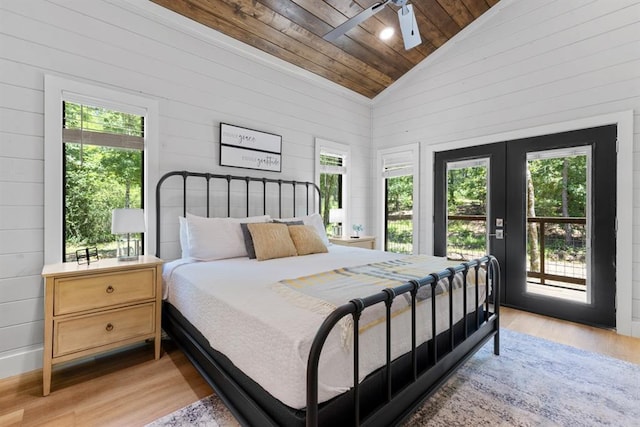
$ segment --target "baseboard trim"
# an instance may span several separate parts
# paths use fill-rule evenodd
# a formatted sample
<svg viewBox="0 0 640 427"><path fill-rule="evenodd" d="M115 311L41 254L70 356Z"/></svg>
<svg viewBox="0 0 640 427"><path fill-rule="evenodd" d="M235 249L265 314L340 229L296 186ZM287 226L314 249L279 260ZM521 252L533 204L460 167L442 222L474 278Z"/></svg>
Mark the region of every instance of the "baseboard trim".
<svg viewBox="0 0 640 427"><path fill-rule="evenodd" d="M26 347L9 352L0 354L0 379L2 379L30 372L35 370L42 369L43 357L43 349L42 344L37 346Z"/></svg>
<svg viewBox="0 0 640 427"><path fill-rule="evenodd" d="M631 326L631 336L638 338L640 338L640 321L637 321L633 320Z"/></svg>

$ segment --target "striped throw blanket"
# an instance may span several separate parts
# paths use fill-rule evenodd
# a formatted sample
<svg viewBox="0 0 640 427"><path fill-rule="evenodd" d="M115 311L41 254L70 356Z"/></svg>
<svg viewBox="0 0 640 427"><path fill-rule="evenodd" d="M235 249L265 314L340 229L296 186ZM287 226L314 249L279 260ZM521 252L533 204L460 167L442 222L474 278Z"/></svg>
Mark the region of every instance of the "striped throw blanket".
<svg viewBox="0 0 640 427"><path fill-rule="evenodd" d="M347 267L294 279L281 280L271 287L296 306L327 316L339 306L355 298L362 298L379 292L385 288L395 287L412 280L422 278L432 273L444 270L458 264L444 258L422 255L413 255L392 260L353 267ZM359 331L362 332L386 320L383 303L365 310L361 315ZM410 308L411 300L410 294L406 293L402 298L396 297L392 306L392 316L396 316ZM351 316L346 316L339 324L342 329L343 346L348 346L353 333L353 325ZM420 289L417 295L418 303L431 298L431 287L425 286ZM439 282L436 288L436 295L449 293L448 279ZM457 274L453 282L453 286L456 290L462 286L461 274ZM475 274L468 274L468 285L474 284ZM482 273L481 280L485 278Z"/></svg>

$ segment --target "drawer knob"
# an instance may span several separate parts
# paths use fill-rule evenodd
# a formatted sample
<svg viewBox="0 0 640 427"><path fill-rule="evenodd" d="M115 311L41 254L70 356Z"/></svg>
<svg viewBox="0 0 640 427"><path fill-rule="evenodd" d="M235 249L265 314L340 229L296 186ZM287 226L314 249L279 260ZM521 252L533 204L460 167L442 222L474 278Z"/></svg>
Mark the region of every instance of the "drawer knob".
<svg viewBox="0 0 640 427"><path fill-rule="evenodd" d="M106 292L109 293L113 293L115 289L110 285L106 288Z"/></svg>
<svg viewBox="0 0 640 427"><path fill-rule="evenodd" d="M111 331L115 328L114 327L111 323L109 323L107 324L105 329L110 332Z"/></svg>

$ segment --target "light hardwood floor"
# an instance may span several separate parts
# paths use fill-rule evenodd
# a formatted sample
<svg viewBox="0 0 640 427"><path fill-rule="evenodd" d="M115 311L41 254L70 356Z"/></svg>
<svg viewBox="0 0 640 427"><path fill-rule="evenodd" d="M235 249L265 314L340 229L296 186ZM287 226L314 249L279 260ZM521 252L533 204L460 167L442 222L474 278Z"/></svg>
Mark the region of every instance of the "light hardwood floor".
<svg viewBox="0 0 640 427"><path fill-rule="evenodd" d="M135 348L119 354L107 356L78 365L54 368L51 395L42 398L42 382L41 371L32 372L0 381L0 426L138 426L143 425L209 395L212 391L186 358L171 342L163 342L163 354L160 360L154 361L152 344ZM509 329L640 364L640 339L620 336L611 331L567 322L502 307L501 326Z"/></svg>

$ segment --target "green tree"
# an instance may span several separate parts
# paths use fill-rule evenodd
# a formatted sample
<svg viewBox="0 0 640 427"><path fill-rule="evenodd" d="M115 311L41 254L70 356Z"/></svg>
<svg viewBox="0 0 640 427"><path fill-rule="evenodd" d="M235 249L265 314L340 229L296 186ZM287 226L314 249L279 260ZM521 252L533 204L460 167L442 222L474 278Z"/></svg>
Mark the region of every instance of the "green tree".
<svg viewBox="0 0 640 427"><path fill-rule="evenodd" d="M99 245L114 241L114 237L111 233L111 212L113 208L132 207L141 207L142 195L142 150L73 142L66 142L64 147L65 159L65 244L68 253L75 246ZM84 132L117 135L127 135L142 136L143 128L143 117L135 115L94 107L65 102L64 109L65 113L64 124L65 129L78 129Z"/></svg>
<svg viewBox="0 0 640 427"><path fill-rule="evenodd" d="M124 187L124 199L120 207L140 207L140 195L139 191L141 187L142 167L141 151L135 150L109 149L102 158L101 165L110 182L115 182ZM132 196L132 188L135 190Z"/></svg>
<svg viewBox="0 0 640 427"><path fill-rule="evenodd" d="M536 214L540 216L555 217L561 216L582 217L586 216L586 155L534 160L528 162L535 191L536 203Z"/></svg>
<svg viewBox="0 0 640 427"><path fill-rule="evenodd" d="M386 190L386 206L387 216L386 239L385 246L388 251L399 253L412 253L413 249L413 175L407 175L406 176L390 177L385 180Z"/></svg>
<svg viewBox="0 0 640 427"><path fill-rule="evenodd" d="M587 158L584 154L577 156L565 156L554 158L531 160L527 162L527 171L528 217L586 217L587 195ZM545 255L540 253L538 241L540 233L546 237L550 231L548 226L543 230L538 230L538 223L528 223L529 234L528 239L530 271L538 271L540 267L540 257ZM564 241L566 246L570 246L572 242L573 230L571 224L565 224L560 228L564 230ZM556 229L553 233L558 234L560 229Z"/></svg>
<svg viewBox="0 0 640 427"><path fill-rule="evenodd" d="M538 224L528 222L527 225L528 234L529 260L530 264L529 269L531 271L540 271L540 256L539 235ZM528 161L527 161L526 173L527 183L527 217L536 217L536 203L535 190ZM544 232L542 229L540 232Z"/></svg>
<svg viewBox="0 0 640 427"><path fill-rule="evenodd" d="M341 177L339 174L322 173L320 176L320 189L322 196L321 214L326 227L329 223L329 215L330 209L332 209L341 207L340 193Z"/></svg>
<svg viewBox="0 0 640 427"><path fill-rule="evenodd" d="M67 242L77 245L91 245L113 241L110 226L112 209L123 207L141 207L141 151L115 149L111 148L67 143L65 149L66 178L65 183L65 230Z"/></svg>
<svg viewBox="0 0 640 427"><path fill-rule="evenodd" d="M396 177L387 179L387 211L396 213L399 212L411 211L413 208L413 176L411 175Z"/></svg>
<svg viewBox="0 0 640 427"><path fill-rule="evenodd" d="M486 211L487 187L487 168L483 166L475 166L449 170L447 175L448 207L448 215L460 214L469 215L485 215Z"/></svg>

